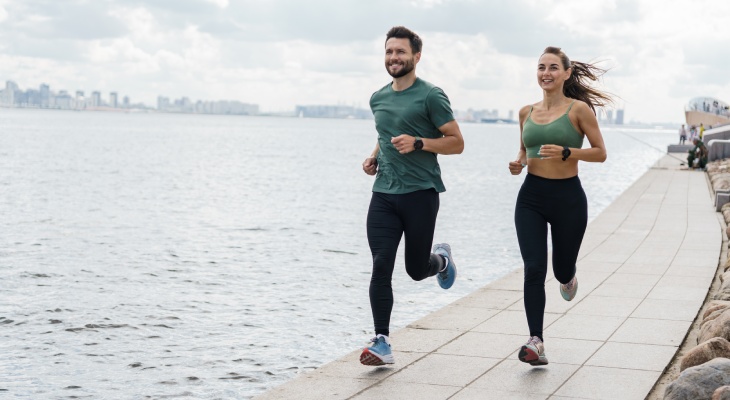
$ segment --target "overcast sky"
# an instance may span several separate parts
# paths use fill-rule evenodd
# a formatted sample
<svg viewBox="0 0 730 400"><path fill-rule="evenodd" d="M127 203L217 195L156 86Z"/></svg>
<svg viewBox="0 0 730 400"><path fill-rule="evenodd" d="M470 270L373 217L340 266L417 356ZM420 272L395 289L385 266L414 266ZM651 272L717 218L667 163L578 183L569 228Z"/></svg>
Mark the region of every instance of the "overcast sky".
<svg viewBox="0 0 730 400"><path fill-rule="evenodd" d="M601 87L619 96L618 105L625 109L626 119L647 122L682 122L684 105L695 96L711 96L730 103L730 2L722 0L677 1L673 0L505 0L133 0L0 0L0 80L15 80L23 90L47 82L53 91L66 90L102 91L104 99L113 90L154 107L158 94L174 98L187 96L193 100L235 100L259 104L262 111L291 111L295 105L332 104L367 106L370 94L390 81L382 63L385 33L394 25L404 25L418 32L425 44L416 74L444 89L456 109L499 109L502 114L541 99L535 73L538 56L547 45L562 47L571 59L581 61L604 61L600 65L609 68Z"/></svg>

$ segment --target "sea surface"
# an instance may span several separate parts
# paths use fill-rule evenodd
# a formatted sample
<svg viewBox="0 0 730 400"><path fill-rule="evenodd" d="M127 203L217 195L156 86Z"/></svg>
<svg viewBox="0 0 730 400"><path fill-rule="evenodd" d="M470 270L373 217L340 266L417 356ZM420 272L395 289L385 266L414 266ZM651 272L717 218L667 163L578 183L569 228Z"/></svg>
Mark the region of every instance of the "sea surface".
<svg viewBox="0 0 730 400"><path fill-rule="evenodd" d="M365 220L373 178L362 173L361 164L376 144L373 121L0 109L0 398L65 399L108 399L175 398L222 399L251 397L364 345L373 334L368 295L371 260L365 233ZM391 329L399 328L522 266L512 220L514 201L524 176L511 176L506 165L517 155L519 136L517 125L461 124L467 147L461 156L439 156L447 191L443 194L434 242L450 242L460 277L450 291L441 290L434 279L413 283L404 271L401 252L394 279L395 303ZM609 160L601 164L582 163L580 176L589 200L589 218L594 218L665 153L667 144L675 142L675 131L603 127Z"/></svg>

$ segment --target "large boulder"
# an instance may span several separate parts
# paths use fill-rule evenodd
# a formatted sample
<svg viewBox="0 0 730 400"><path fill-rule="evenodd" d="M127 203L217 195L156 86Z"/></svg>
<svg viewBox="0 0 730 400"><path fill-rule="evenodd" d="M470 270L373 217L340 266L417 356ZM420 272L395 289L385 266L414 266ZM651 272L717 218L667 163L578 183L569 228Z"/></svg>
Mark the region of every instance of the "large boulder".
<svg viewBox="0 0 730 400"><path fill-rule="evenodd" d="M730 400L730 386L724 386L715 390L715 391L712 396L711 400Z"/></svg>
<svg viewBox="0 0 730 400"><path fill-rule="evenodd" d="M730 359L730 341L723 338L713 338L700 344L692 349L682 357L680 365L680 371L683 371L688 368L703 364L715 358L726 358Z"/></svg>
<svg viewBox="0 0 730 400"><path fill-rule="evenodd" d="M713 338L720 337L730 341L730 308L724 310L721 312L717 311L706 318L701 325L697 343L701 343ZM709 319L714 316L716 316L712 319Z"/></svg>
<svg viewBox="0 0 730 400"><path fill-rule="evenodd" d="M664 400L687 400L710 399L718 388L725 386L730 385L730 359L724 358L716 358L706 363L688 368L681 373L679 377L666 388L664 395Z"/></svg>
<svg viewBox="0 0 730 400"><path fill-rule="evenodd" d="M704 311L702 319L703 319L702 323L704 323L707 317L717 311L721 312L726 309L730 307L730 302L716 301L714 301L709 304L708 308Z"/></svg>

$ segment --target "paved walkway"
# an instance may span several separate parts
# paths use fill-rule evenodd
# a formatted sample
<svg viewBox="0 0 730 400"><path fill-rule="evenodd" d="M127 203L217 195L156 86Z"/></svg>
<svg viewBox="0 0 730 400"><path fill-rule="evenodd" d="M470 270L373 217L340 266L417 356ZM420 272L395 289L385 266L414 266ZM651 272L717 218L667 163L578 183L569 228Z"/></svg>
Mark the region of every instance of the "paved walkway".
<svg viewBox="0 0 730 400"><path fill-rule="evenodd" d="M359 350L261 395L257 399L454 399L644 399L673 357L702 305L716 272L722 244L721 228L704 172L680 170L677 159L667 155L623 194L589 225L578 261L579 292L573 302L567 302L560 298L557 281L551 276L546 284L547 298L545 325L546 351L550 364L544 367L532 367L517 360L516 352L528 337L522 297L522 271L517 271L392 334L396 364L392 367L368 368L358 364Z"/></svg>

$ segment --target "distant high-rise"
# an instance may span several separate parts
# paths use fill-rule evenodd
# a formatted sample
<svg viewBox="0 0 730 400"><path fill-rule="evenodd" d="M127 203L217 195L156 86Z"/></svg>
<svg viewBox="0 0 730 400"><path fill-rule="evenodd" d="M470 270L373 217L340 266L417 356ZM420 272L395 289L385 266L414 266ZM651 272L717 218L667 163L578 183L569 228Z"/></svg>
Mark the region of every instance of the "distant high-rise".
<svg viewBox="0 0 730 400"><path fill-rule="evenodd" d="M118 97L117 92L110 92L109 99L109 106L112 108L117 108L118 106Z"/></svg>
<svg viewBox="0 0 730 400"><path fill-rule="evenodd" d="M40 107L45 108L49 108L50 106L50 98L51 100L50 88L48 84L41 84L39 88L40 96Z"/></svg>
<svg viewBox="0 0 730 400"><path fill-rule="evenodd" d="M165 111L169 108L170 104L170 101L168 97L160 96L158 96L157 101L157 107L158 111Z"/></svg>
<svg viewBox="0 0 730 400"><path fill-rule="evenodd" d="M75 96L75 108L78 109L82 109L86 107L86 101L84 91L77 90Z"/></svg>
<svg viewBox="0 0 730 400"><path fill-rule="evenodd" d="M123 107L125 108L129 108L130 106L130 101L129 96L124 96L123 99Z"/></svg>
<svg viewBox="0 0 730 400"><path fill-rule="evenodd" d="M91 97L91 106L94 107L100 107L102 104L101 99L101 95L99 91L93 91Z"/></svg>
<svg viewBox="0 0 730 400"><path fill-rule="evenodd" d="M615 124L619 125L623 125L624 123L624 110L622 109L618 109L616 112L616 117Z"/></svg>
<svg viewBox="0 0 730 400"><path fill-rule="evenodd" d="M19 88L15 82L11 81L6 81L6 87L3 93L4 95L0 102L4 103L12 107L15 103L15 95Z"/></svg>
<svg viewBox="0 0 730 400"><path fill-rule="evenodd" d="M614 123L613 116L613 110L607 110L606 113L607 117L607 121L605 121L609 124L613 124Z"/></svg>

